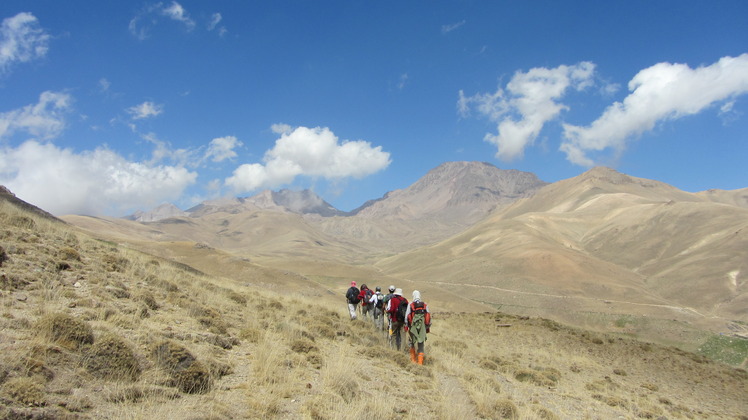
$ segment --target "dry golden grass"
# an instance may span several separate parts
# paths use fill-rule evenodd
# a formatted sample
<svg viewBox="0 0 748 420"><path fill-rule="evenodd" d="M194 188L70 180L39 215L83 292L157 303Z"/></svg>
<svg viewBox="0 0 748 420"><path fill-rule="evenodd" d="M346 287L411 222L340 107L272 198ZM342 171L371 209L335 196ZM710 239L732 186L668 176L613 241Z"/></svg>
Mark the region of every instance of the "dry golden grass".
<svg viewBox="0 0 748 420"><path fill-rule="evenodd" d="M3 255L0 277L0 418L137 419L231 419L254 418L314 419L465 419L738 418L748 412L748 373L678 349L573 328L544 319L506 315L496 312L475 314L443 312L433 305L434 326L426 344L426 362L422 367L411 363L406 353L388 348L386 337L367 320L349 321L343 305L333 306L300 290L271 291L257 286L251 277L243 281L209 276L185 265L91 238L64 225L0 204L0 245Z"/></svg>

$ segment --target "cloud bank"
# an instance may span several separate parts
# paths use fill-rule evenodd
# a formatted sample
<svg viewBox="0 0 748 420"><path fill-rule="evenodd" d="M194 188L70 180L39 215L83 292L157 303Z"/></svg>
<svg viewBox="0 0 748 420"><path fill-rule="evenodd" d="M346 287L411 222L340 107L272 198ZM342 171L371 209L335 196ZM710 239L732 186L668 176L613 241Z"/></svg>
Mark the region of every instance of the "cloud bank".
<svg viewBox="0 0 748 420"><path fill-rule="evenodd" d="M263 188L271 188L290 183L298 176L336 180L350 177L359 178L375 173L387 167L391 161L389 153L382 151L380 146L372 147L370 143L362 140L341 142L329 128L315 128L299 127L292 130L288 125L276 124L272 129L281 136L276 142L274 147L266 152L263 159L264 164L254 163L241 165L234 171L232 176L225 180L225 185L239 193L248 192Z"/></svg>
<svg viewBox="0 0 748 420"><path fill-rule="evenodd" d="M595 162L587 156L588 152L611 148L620 154L625 148L627 142L654 128L658 122L677 119L699 113L718 102L734 98L748 92L748 53L735 57L723 57L714 64L693 69L684 64L660 63L640 71L628 84L630 94L621 102L615 102L606 109L600 117L586 127L567 124L563 124L565 141L561 145L560 149L565 152L569 161L579 165L592 166ZM721 107L721 112L729 111L733 102L729 102Z"/></svg>
<svg viewBox="0 0 748 420"><path fill-rule="evenodd" d="M46 91L41 94L38 103L0 114L0 173L0 182L20 197L54 214L84 213L89 214L119 214L139 206L152 207L166 200L174 200L180 197L187 187L195 183L198 173L186 169L183 164L173 165L160 164L156 159L150 162L132 162L105 147L77 153L70 149L59 148L51 142L62 133L66 126L65 118L71 110L73 98L65 93ZM208 149L212 159L216 161L230 157L235 144L230 140L215 139ZM10 144L14 138L23 138L21 144L15 147Z"/></svg>
<svg viewBox="0 0 748 420"><path fill-rule="evenodd" d="M65 93L46 91L41 94L37 104L28 105L16 110L0 113L0 140L20 132L35 138L45 140L57 137L65 127L64 115L70 110L72 100L71 96Z"/></svg>
<svg viewBox="0 0 748 420"><path fill-rule="evenodd" d="M638 72L628 84L629 94L623 101L613 103L591 124L583 126L562 122L563 138L559 148L570 162L584 166L593 166L597 163L588 154L610 149L617 154L623 153L629 141L655 128L658 123L696 114L719 103L719 114L729 117L736 97L748 92L748 53L735 57L723 57L713 64L692 69L686 64L659 63ZM459 91L458 112L466 117L473 111L497 124L497 132L485 134L484 140L497 146L496 158L508 161L522 157L526 148L534 143L545 124L558 118L569 106L563 103L564 96L572 89L580 91L595 85L595 64L586 61L572 66L563 65L555 68L533 68L526 72L516 72L505 88L499 87L495 93L481 93L466 97L463 91ZM607 84L598 91L606 95L613 93L616 85Z"/></svg>
<svg viewBox="0 0 748 420"><path fill-rule="evenodd" d="M48 50L48 42L50 37L40 26L37 18L30 13L20 13L12 17L4 19L0 28L0 74L8 72L14 63L20 62L21 63L27 62L44 57Z"/></svg>
<svg viewBox="0 0 748 420"><path fill-rule="evenodd" d="M180 167L161 165L152 166L127 160L116 153L105 148L76 153L69 149L62 149L50 143L41 143L30 139L16 148L0 148L0 184L4 184L20 197L56 215L71 214L116 214L133 209L134 204L151 207L180 197L184 189L195 182L197 174Z"/></svg>

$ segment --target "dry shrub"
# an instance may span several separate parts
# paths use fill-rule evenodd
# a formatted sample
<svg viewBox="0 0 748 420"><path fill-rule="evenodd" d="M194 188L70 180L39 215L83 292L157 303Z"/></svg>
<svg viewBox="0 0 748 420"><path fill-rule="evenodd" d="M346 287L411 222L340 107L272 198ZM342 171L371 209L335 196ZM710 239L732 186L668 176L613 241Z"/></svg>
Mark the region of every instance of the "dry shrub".
<svg viewBox="0 0 748 420"><path fill-rule="evenodd" d="M34 354L22 357L18 364L12 368L22 375L30 377L37 376L47 381L51 381L55 376L54 372L42 359L37 352L33 352Z"/></svg>
<svg viewBox="0 0 748 420"><path fill-rule="evenodd" d="M148 309L153 310L159 310L159 305L156 300L154 296L150 291L144 290L140 290L135 294L134 299L145 304Z"/></svg>
<svg viewBox="0 0 748 420"><path fill-rule="evenodd" d="M501 408L499 404L500 400L498 397L500 390L498 384L491 384L487 381L472 374L468 374L464 378L468 393L475 406L476 412L481 418L496 418Z"/></svg>
<svg viewBox="0 0 748 420"><path fill-rule="evenodd" d="M539 369L520 369L516 371L514 377L521 382L528 382L540 386L552 387L556 385L559 380L561 375L559 371L553 368L541 368Z"/></svg>
<svg viewBox="0 0 748 420"><path fill-rule="evenodd" d="M176 391L168 388L156 387L129 386L115 390L105 397L106 401L117 403L126 403L124 402L137 403L146 399L157 399L174 400L179 398L182 396Z"/></svg>
<svg viewBox="0 0 748 420"><path fill-rule="evenodd" d="M291 350L298 353L304 353L317 352L318 349L313 341L307 338L303 338L295 339L291 344Z"/></svg>
<svg viewBox="0 0 748 420"><path fill-rule="evenodd" d="M558 420L558 416L548 409L544 407L537 407L535 410L537 415L540 419L547 420Z"/></svg>
<svg viewBox="0 0 748 420"><path fill-rule="evenodd" d="M112 335L107 335L97 341L91 348L84 361L84 365L87 370L96 376L104 379L136 381L142 372L137 359L131 347L120 338Z"/></svg>
<svg viewBox="0 0 748 420"><path fill-rule="evenodd" d="M201 363L184 347L172 341L164 341L156 345L152 353L158 365L165 369L170 373L175 386L183 392L188 393L204 393L210 390L212 384L212 380L209 370Z"/></svg>
<svg viewBox="0 0 748 420"><path fill-rule="evenodd" d="M1 245L0 247L0 267L2 267L3 263L9 259L7 254L5 250Z"/></svg>
<svg viewBox="0 0 748 420"><path fill-rule="evenodd" d="M250 326L246 326L239 331L239 338L247 341L251 343L255 343L259 342L259 341L262 336L262 334L260 330L256 328Z"/></svg>
<svg viewBox="0 0 748 420"><path fill-rule="evenodd" d="M31 217L15 215L8 220L8 224L16 227L28 229L32 229L36 227L36 223Z"/></svg>
<svg viewBox="0 0 748 420"><path fill-rule="evenodd" d="M336 415L345 410L346 404L342 397L340 395L330 392L326 392L315 395L304 403L303 408L312 420L326 420L336 418Z"/></svg>
<svg viewBox="0 0 748 420"><path fill-rule="evenodd" d="M230 291L229 293L228 291L228 298L238 304L242 305L246 305L248 300L245 296L239 293L234 291Z"/></svg>
<svg viewBox="0 0 748 420"><path fill-rule="evenodd" d="M130 262L127 258L110 254L105 254L101 259L101 261L104 265L106 271L113 272L125 272L128 267L130 266Z"/></svg>
<svg viewBox="0 0 748 420"><path fill-rule="evenodd" d="M70 349L76 349L83 345L94 343L94 337L92 329L86 322L63 313L54 313L42 317L38 322L36 328L40 335L47 339Z"/></svg>
<svg viewBox="0 0 748 420"><path fill-rule="evenodd" d="M18 377L9 379L3 386L2 392L6 398L24 405L31 406L42 406L46 405L43 380L38 377Z"/></svg>
<svg viewBox="0 0 748 420"><path fill-rule="evenodd" d="M239 340L233 337L214 334L210 334L206 336L205 341L211 344L224 349L228 350L232 349L234 345L238 345L240 343Z"/></svg>
<svg viewBox="0 0 748 420"><path fill-rule="evenodd" d="M227 331L228 325L219 312L212 308L205 306L201 306L195 305L190 308L190 315L197 319L200 324L207 328L212 332L218 334L225 334Z"/></svg>
<svg viewBox="0 0 748 420"><path fill-rule="evenodd" d="M641 387L647 389L647 390L655 392L659 390L659 387L655 384L653 384L648 382L642 384Z"/></svg>
<svg viewBox="0 0 748 420"><path fill-rule="evenodd" d="M4 273L0 275L0 290L8 290L10 291L18 289L23 289L32 282L24 278L17 275L11 274L9 275Z"/></svg>
<svg viewBox="0 0 748 420"><path fill-rule="evenodd" d="M612 381L609 377L605 377L603 380L599 380L586 384L585 387L587 390L595 392L611 391L615 391L620 388L620 385Z"/></svg>
<svg viewBox="0 0 748 420"><path fill-rule="evenodd" d="M252 365L255 381L261 385L267 385L276 384L286 380L288 375L283 371L287 365L285 362L287 358L285 353L282 349L278 348L276 337L272 336L269 332L266 332L259 343L256 350L253 355L255 360Z"/></svg>
<svg viewBox="0 0 748 420"><path fill-rule="evenodd" d="M612 407L621 407L625 408L627 405L626 400L616 396L593 394L592 398L602 402Z"/></svg>
<svg viewBox="0 0 748 420"><path fill-rule="evenodd" d="M361 391L358 375L352 375L351 372L359 372L364 371L365 367L364 363L361 359L357 359L350 357L345 354L346 350L345 345L339 349L340 353L331 357L327 358L327 362L323 367L322 372L323 382L325 389L329 389L341 396L346 403L350 403Z"/></svg>
<svg viewBox="0 0 748 420"><path fill-rule="evenodd" d="M510 400L506 399L503 399L496 402L495 407L495 415L502 419L510 419L515 420L519 418L518 409L516 405Z"/></svg>
<svg viewBox="0 0 748 420"><path fill-rule="evenodd" d="M79 252L75 249L71 247L64 247L58 251L58 257L66 261L81 261L81 256Z"/></svg>
<svg viewBox="0 0 748 420"><path fill-rule="evenodd" d="M173 377L177 388L183 392L191 394L208 392L212 385L212 381L209 370L199 361L195 361L186 368L175 372Z"/></svg>

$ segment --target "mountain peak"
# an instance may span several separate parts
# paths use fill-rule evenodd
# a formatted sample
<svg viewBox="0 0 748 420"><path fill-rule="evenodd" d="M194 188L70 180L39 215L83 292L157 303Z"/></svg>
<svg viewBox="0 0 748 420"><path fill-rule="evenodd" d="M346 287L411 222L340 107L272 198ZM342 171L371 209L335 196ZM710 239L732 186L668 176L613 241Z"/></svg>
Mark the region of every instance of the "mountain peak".
<svg viewBox="0 0 748 420"><path fill-rule="evenodd" d="M547 183L540 180L532 173L515 170L503 170L485 162L456 161L444 163L431 170L423 177L406 189L390 192L386 198L373 202L366 208L361 209L358 214L370 217L383 217L395 215L400 218L416 219L431 215L444 220L454 221L467 215L465 222L484 216L498 205L503 205L532 194Z"/></svg>
<svg viewBox="0 0 748 420"><path fill-rule="evenodd" d="M132 220L139 222L154 222L173 217L182 217L187 216L190 214L183 211L171 203L164 203L151 210L147 211L138 211L129 216L125 217L125 219Z"/></svg>

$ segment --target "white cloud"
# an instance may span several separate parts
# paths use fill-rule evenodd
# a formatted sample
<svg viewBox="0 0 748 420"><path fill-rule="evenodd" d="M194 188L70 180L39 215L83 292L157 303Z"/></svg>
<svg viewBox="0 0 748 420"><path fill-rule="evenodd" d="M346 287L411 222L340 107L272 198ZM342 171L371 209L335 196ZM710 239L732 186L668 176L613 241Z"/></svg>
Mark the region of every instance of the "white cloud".
<svg viewBox="0 0 748 420"><path fill-rule="evenodd" d="M142 41L146 39L150 36L150 30L157 25L159 21L159 17L165 17L183 23L188 31L192 31L196 25L195 21L189 17L188 13L179 3L175 1L165 8L162 2L145 6L135 17L130 20L128 27L130 33L138 39Z"/></svg>
<svg viewBox="0 0 748 420"><path fill-rule="evenodd" d="M684 64L660 63L640 71L628 84L630 94L621 102L616 102L607 108L599 118L586 127L564 124L564 135L565 139L560 148L567 154L567 159L576 164L588 166L594 165L594 161L588 156L589 152L611 148L620 154L625 148L628 140L653 129L658 122L678 119L685 116L696 114L718 102L731 99L748 92L748 53L735 57L724 57L712 65L692 69Z"/></svg>
<svg viewBox="0 0 748 420"><path fill-rule="evenodd" d="M57 215L70 214L120 214L137 209L150 208L165 201L176 200L188 186L195 182L197 174L179 166L151 165L129 161L109 149L102 148L77 154L69 149L62 149L52 144L28 141L15 148L0 149L0 184L5 185L19 197Z"/></svg>
<svg viewBox="0 0 748 420"><path fill-rule="evenodd" d="M32 13L20 13L10 18L3 19L0 29L0 74L8 71L12 64L16 62L28 62L45 56L48 50L48 43L50 36L41 28L37 19Z"/></svg>
<svg viewBox="0 0 748 420"><path fill-rule="evenodd" d="M98 83L100 92L104 93L108 92L111 86L111 82L105 78L101 78Z"/></svg>
<svg viewBox="0 0 748 420"><path fill-rule="evenodd" d="M497 134L487 133L484 140L497 146L498 150L496 156L502 160L509 161L523 156L525 147L533 143L546 123L554 119L567 107L559 102L569 88L581 90L593 85L595 64L588 62L582 62L572 66L562 65L553 69L543 68L533 68L526 72L518 71L506 86L506 91L500 87L495 93L487 93L466 97L462 91L459 92L458 109L461 115L467 116L473 107L482 115L497 123Z"/></svg>
<svg viewBox="0 0 748 420"><path fill-rule="evenodd" d="M271 131L276 134L287 134L293 131L293 127L287 124L283 124L279 123L277 124L273 124L271 127Z"/></svg>
<svg viewBox="0 0 748 420"><path fill-rule="evenodd" d="M70 110L72 99L70 95L63 93L46 91L41 94L37 104L28 105L22 108L0 114L0 138L9 137L17 132L24 132L37 139L46 140L53 138L59 135L65 127L64 115Z"/></svg>
<svg viewBox="0 0 748 420"><path fill-rule="evenodd" d="M128 108L127 112L131 114L135 120L143 119L153 117L160 115L163 111L163 105L157 104L150 101L146 101L141 104Z"/></svg>
<svg viewBox="0 0 748 420"><path fill-rule="evenodd" d="M166 16L174 20L181 22L186 26L188 30L192 30L195 26L195 22L190 18L184 8L180 4L175 1L173 1L170 6L162 9L161 13Z"/></svg>
<svg viewBox="0 0 748 420"><path fill-rule="evenodd" d="M390 162L389 153L381 151L381 146L372 147L370 143L362 140L339 142L334 133L327 128L315 128L299 127L291 131L283 131L274 148L265 152L264 164L243 164L234 171L233 175L225 180L225 184L238 192L245 192L263 188L271 188L290 183L298 176L321 177L327 179L340 179L349 177L360 178L370 175L387 167Z"/></svg>
<svg viewBox="0 0 748 420"><path fill-rule="evenodd" d="M216 12L212 14L209 22L207 26L208 31L212 31L217 28L219 36L223 37L228 31L226 27L222 25L218 27L218 25L222 20L222 15Z"/></svg>
<svg viewBox="0 0 748 420"><path fill-rule="evenodd" d="M406 73L402 74L401 73L398 84L398 89L401 90L405 87L409 79L409 75Z"/></svg>
<svg viewBox="0 0 748 420"><path fill-rule="evenodd" d="M210 22L209 22L207 27L209 31L210 31L216 28L219 22L220 23L222 19L222 15L219 13L215 13L213 14L212 14Z"/></svg>
<svg viewBox="0 0 748 420"><path fill-rule="evenodd" d="M218 162L237 157L237 153L233 150L237 147L241 146L242 144L235 136L226 136L211 140L205 155L205 159L209 159L214 162Z"/></svg>
<svg viewBox="0 0 748 420"><path fill-rule="evenodd" d="M442 34L446 34L455 30L459 28L465 24L467 22L464 20L461 21L456 23L450 24L442 25L441 30Z"/></svg>

